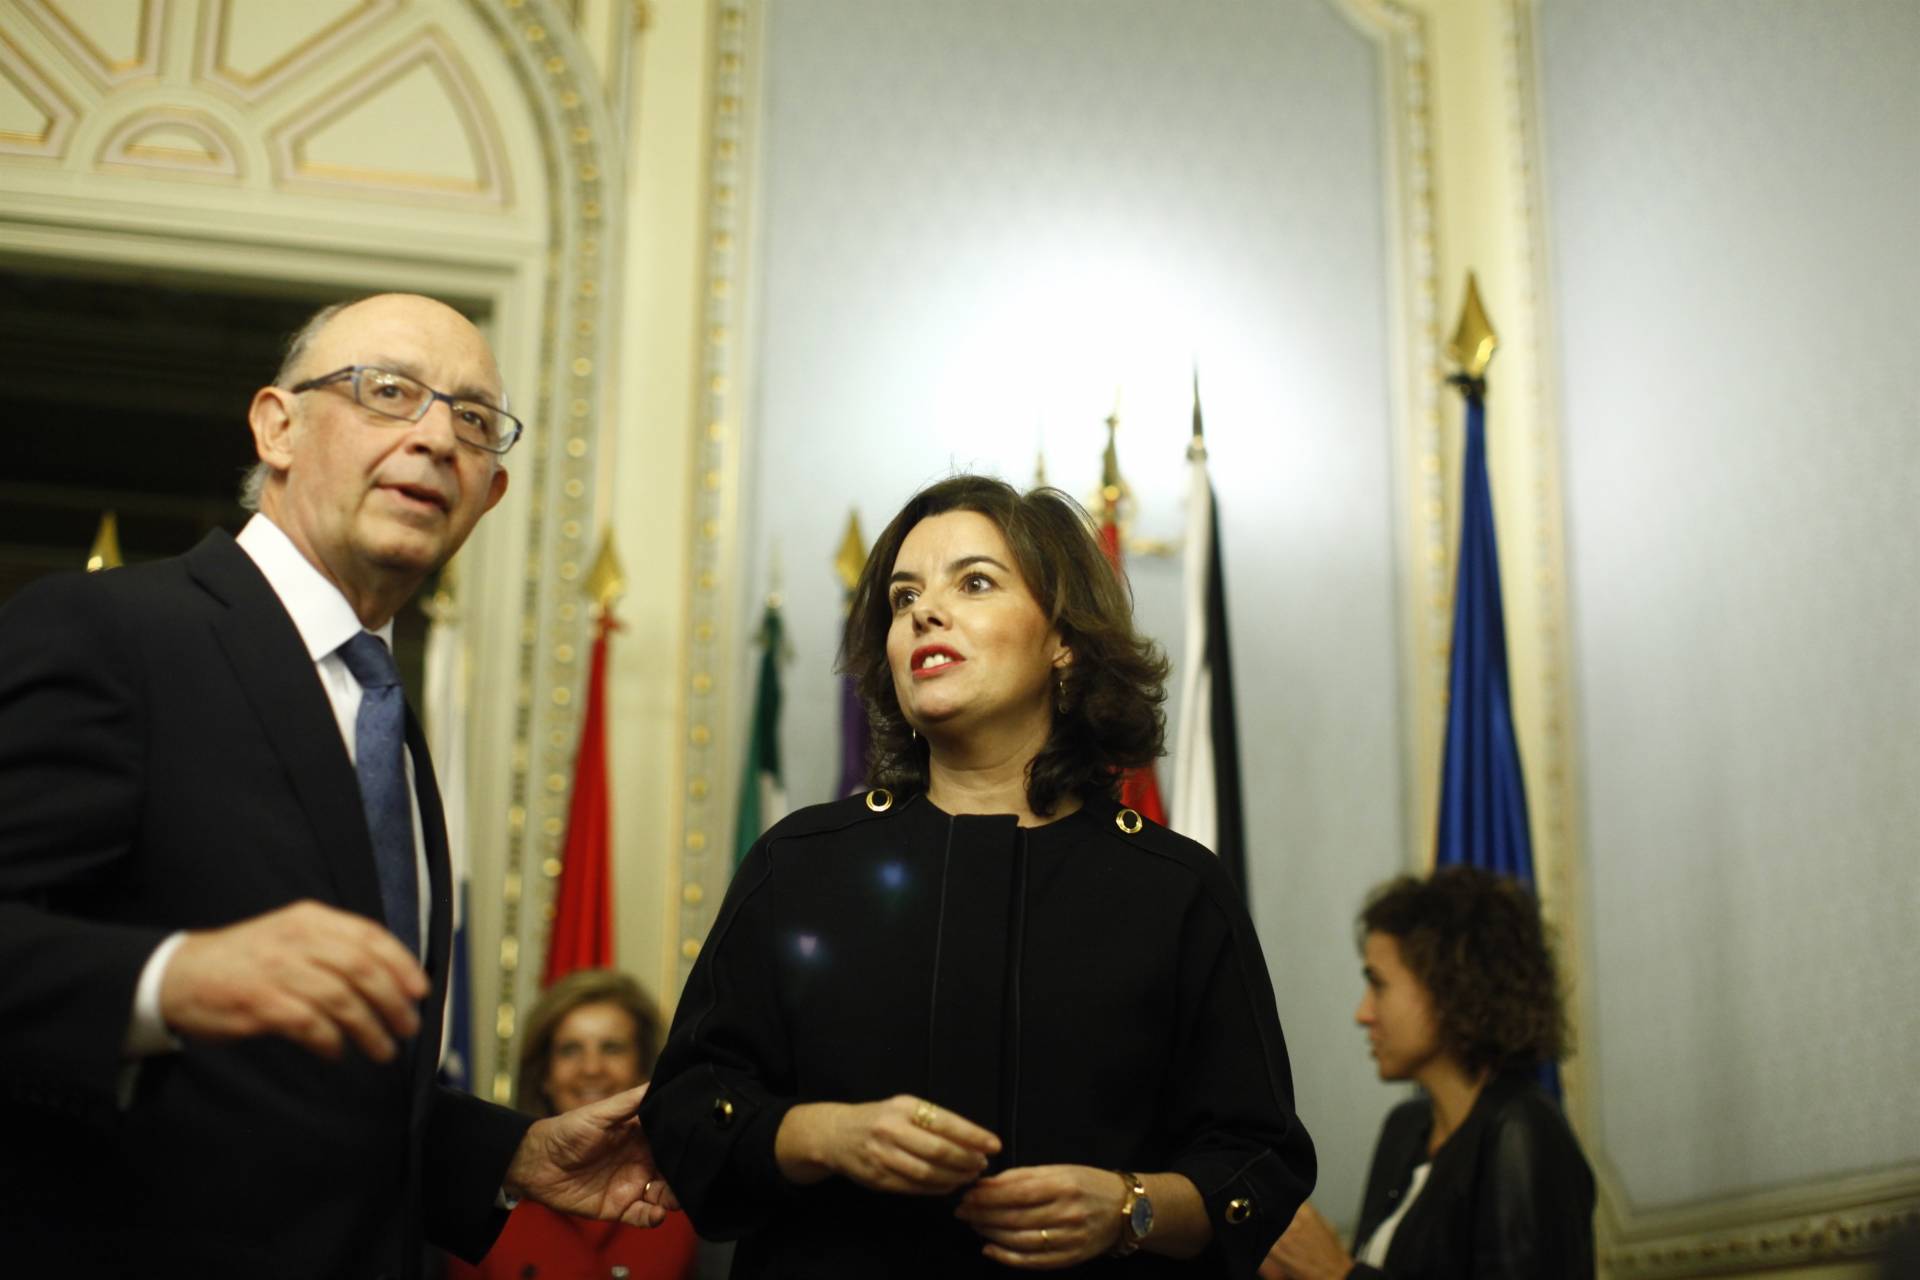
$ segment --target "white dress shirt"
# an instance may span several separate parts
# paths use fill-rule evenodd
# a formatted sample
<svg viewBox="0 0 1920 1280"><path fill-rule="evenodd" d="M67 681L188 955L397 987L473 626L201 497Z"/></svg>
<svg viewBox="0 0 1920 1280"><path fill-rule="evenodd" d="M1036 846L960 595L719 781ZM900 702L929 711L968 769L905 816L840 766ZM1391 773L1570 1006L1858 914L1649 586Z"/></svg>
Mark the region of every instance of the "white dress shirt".
<svg viewBox="0 0 1920 1280"><path fill-rule="evenodd" d="M337 650L363 628L348 600L298 549L281 529L264 515L254 515L235 540L254 562L288 613L307 651L332 709L350 762L356 758L356 720L363 691ZM187 935L182 931L169 936L150 957L140 976L124 1052L130 1058L172 1050L178 1046L161 1017L159 994L166 965ZM411 751L406 757L412 818L422 946L429 936L431 901L425 887L430 883ZM391 647L391 620L374 633Z"/></svg>

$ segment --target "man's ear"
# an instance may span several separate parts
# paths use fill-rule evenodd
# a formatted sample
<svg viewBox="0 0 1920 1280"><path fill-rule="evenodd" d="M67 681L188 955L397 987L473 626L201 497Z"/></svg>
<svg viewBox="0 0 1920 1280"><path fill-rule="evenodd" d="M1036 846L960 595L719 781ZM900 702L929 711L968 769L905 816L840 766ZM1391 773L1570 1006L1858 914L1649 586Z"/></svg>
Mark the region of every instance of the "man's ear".
<svg viewBox="0 0 1920 1280"><path fill-rule="evenodd" d="M294 429L292 396L282 388L268 386L256 392L249 409L248 420L255 442L258 458L275 472L284 474L291 462L292 450L291 435Z"/></svg>
<svg viewBox="0 0 1920 1280"><path fill-rule="evenodd" d="M491 510L503 497L508 487L509 476L504 466L497 465L489 482L489 491L482 514Z"/></svg>

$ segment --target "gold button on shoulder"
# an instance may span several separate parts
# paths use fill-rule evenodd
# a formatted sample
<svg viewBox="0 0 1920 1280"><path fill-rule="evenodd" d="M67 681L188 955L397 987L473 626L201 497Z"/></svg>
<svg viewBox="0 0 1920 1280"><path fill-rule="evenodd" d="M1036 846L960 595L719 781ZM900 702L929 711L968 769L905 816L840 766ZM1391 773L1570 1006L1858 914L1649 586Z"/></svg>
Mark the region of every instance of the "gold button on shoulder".
<svg viewBox="0 0 1920 1280"><path fill-rule="evenodd" d="M1225 1220L1230 1224L1238 1225L1244 1222L1252 1215L1253 1205L1250 1199L1242 1197L1232 1199L1226 1206L1224 1214Z"/></svg>
<svg viewBox="0 0 1920 1280"><path fill-rule="evenodd" d="M893 805L893 794L885 788L874 788L868 792L865 798L866 806L872 811L877 813L887 811Z"/></svg>
<svg viewBox="0 0 1920 1280"><path fill-rule="evenodd" d="M1136 834L1144 827L1144 821L1138 812L1130 808L1123 808L1115 816L1115 824L1121 832L1130 835Z"/></svg>
<svg viewBox="0 0 1920 1280"><path fill-rule="evenodd" d="M714 1121L719 1128L728 1128L734 1120L735 1108L731 1101L723 1097L715 1099L712 1108L712 1114Z"/></svg>

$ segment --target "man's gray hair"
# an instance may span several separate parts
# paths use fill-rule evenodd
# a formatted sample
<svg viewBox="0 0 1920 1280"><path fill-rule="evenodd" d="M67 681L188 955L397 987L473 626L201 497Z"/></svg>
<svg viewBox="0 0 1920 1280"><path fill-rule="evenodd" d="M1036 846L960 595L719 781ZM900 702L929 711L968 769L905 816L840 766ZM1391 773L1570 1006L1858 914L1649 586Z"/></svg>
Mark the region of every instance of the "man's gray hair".
<svg viewBox="0 0 1920 1280"><path fill-rule="evenodd" d="M289 390L298 380L299 369L314 339L339 313L365 299L361 297L333 303L319 309L289 338L283 358L271 381L271 385ZM256 461L243 475L238 495L238 503L245 510L257 513L270 470L265 461Z"/></svg>

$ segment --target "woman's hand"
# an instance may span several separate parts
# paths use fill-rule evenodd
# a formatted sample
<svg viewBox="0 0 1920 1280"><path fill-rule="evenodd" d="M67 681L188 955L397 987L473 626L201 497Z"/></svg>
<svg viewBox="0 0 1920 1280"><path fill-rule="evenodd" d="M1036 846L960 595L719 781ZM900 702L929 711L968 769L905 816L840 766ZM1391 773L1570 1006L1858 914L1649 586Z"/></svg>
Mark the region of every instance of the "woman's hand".
<svg viewBox="0 0 1920 1280"><path fill-rule="evenodd" d="M1120 1209L1127 1190L1117 1172L1078 1165L1021 1166L979 1181L962 1199L955 1214L988 1242L983 1251L986 1257L1005 1266L1039 1270L1056 1269L1084 1262L1109 1252L1118 1241L1121 1228Z"/></svg>
<svg viewBox="0 0 1920 1280"><path fill-rule="evenodd" d="M1330 1223L1309 1203L1303 1203L1297 1211L1288 1229L1271 1248L1258 1273L1263 1280L1343 1280L1353 1268L1354 1262L1341 1243Z"/></svg>
<svg viewBox="0 0 1920 1280"><path fill-rule="evenodd" d="M863 1104L818 1103L798 1105L789 1111L776 1135L774 1155L787 1179L805 1186L837 1173L868 1189L901 1194L932 1195L945 1194L976 1180L1000 1145L998 1137L977 1125L911 1095L899 1095L883 1101Z"/></svg>

